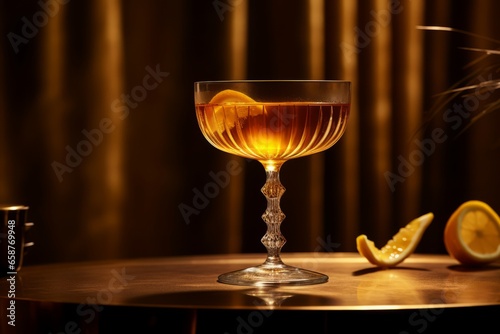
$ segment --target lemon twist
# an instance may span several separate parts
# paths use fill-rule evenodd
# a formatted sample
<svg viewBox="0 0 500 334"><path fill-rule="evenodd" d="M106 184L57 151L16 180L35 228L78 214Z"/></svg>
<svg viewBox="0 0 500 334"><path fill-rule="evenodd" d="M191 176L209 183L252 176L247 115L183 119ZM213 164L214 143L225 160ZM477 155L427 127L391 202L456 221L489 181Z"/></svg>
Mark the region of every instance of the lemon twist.
<svg viewBox="0 0 500 334"><path fill-rule="evenodd" d="M371 263L380 267L388 267L395 266L402 262L414 252L424 232L434 218L433 213L428 213L413 220L404 227L400 229L386 245L380 249L375 246L373 241L369 240L365 234L358 236L356 240L358 252L363 256Z"/></svg>

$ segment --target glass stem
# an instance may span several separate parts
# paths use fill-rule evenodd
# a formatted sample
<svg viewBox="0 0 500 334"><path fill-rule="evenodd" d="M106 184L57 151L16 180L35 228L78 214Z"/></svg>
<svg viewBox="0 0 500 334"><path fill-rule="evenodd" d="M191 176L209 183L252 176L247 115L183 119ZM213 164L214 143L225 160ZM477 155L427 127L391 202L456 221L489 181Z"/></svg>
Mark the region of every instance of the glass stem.
<svg viewBox="0 0 500 334"><path fill-rule="evenodd" d="M266 183L261 189L267 200L267 208L262 218L267 225L267 231L261 240L262 244L267 248L267 258L265 262L266 265L282 265L280 254L281 249L286 242L286 240L280 230L280 226L285 217L285 216L280 207L280 200L285 190L279 179L279 166L274 165L272 169L266 166Z"/></svg>

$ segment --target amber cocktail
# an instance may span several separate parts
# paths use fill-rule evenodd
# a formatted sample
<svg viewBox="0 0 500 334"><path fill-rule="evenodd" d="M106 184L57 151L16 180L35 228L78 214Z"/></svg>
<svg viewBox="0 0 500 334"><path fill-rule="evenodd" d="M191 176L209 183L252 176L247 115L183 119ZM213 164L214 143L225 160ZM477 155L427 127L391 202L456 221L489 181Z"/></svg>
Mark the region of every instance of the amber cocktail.
<svg viewBox="0 0 500 334"><path fill-rule="evenodd" d="M279 179L279 171L285 161L323 151L334 145L341 137L345 130L350 108L350 82L346 81L217 81L195 82L195 103L197 119L201 130L206 139L214 146L223 151L246 158L258 160L264 166L266 174L266 182L261 191L267 197L267 208L262 217L267 225L267 231L261 241L267 250L267 257L264 264L220 275L218 281L224 283L242 285L299 285L323 283L328 280L327 275L286 265L282 261L280 255L281 249L286 241L280 231L280 226L285 216L280 208L280 199L285 190Z"/></svg>

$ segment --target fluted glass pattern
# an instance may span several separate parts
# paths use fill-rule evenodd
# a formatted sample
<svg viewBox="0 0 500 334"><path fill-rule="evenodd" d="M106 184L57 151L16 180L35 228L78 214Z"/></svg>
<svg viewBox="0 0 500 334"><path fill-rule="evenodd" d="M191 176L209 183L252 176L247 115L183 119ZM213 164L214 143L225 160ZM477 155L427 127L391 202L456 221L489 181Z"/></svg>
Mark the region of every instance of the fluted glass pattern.
<svg viewBox="0 0 500 334"><path fill-rule="evenodd" d="M203 133L209 142L217 148L226 152L248 158L263 161L283 161L316 153L328 149L338 141L344 132L349 114L349 104L318 103L298 102L296 103L258 103L244 104L240 103L216 104L200 104L196 106L198 120Z"/></svg>

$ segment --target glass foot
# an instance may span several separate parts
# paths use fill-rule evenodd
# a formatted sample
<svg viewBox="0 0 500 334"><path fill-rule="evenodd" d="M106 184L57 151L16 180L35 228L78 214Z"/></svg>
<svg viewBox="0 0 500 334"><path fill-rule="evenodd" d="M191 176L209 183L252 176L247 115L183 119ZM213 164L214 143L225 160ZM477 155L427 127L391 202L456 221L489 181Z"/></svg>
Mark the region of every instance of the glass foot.
<svg viewBox="0 0 500 334"><path fill-rule="evenodd" d="M269 286L292 285L307 285L324 283L328 281L328 276L320 273L282 264L265 264L231 272L223 274L218 277L218 282L227 284L251 286Z"/></svg>

